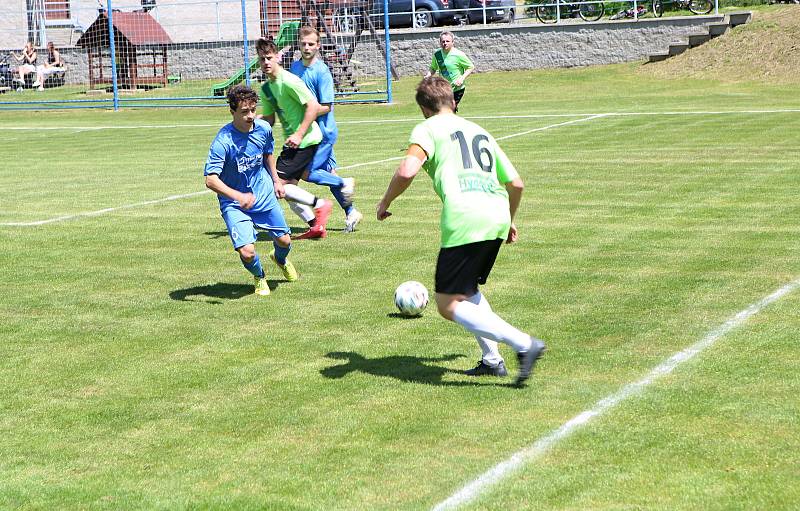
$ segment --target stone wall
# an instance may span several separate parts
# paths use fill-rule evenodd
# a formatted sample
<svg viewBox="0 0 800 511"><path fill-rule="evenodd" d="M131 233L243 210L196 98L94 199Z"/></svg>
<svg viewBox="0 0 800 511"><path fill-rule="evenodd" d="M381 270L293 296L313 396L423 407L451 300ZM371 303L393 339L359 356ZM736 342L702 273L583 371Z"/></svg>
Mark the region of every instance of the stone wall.
<svg viewBox="0 0 800 511"><path fill-rule="evenodd" d="M468 54L480 72L506 70L583 66L627 62L644 59L650 54L665 51L671 42L703 31L706 23L722 21L722 16L690 16L678 18L644 19L637 21L611 21L595 23L568 23L553 25L519 23L512 25L498 24L474 28L469 26L449 28L456 34L456 46ZM172 45L168 52L170 75L181 75L183 79L224 79L243 67L243 48L241 42L212 42L208 43L188 43ZM432 53L438 46L438 38L441 28L415 32L405 30L393 31L391 45L393 61L401 76L424 74L430 63ZM78 48L65 48L60 51L70 66L66 76L67 83L88 83L88 62L85 50ZM375 59L375 47L364 43L358 47L353 59L365 63ZM360 69L361 74L371 75L382 73L382 62L374 62L374 68L366 67ZM255 57L254 44L250 45L250 55Z"/></svg>
<svg viewBox="0 0 800 511"><path fill-rule="evenodd" d="M557 25L528 24L504 25L491 25L485 28L453 28L456 46L470 56L479 71L512 70L583 66L637 61L655 53L666 51L670 43L696 33L707 33L704 27L706 23L722 21L723 16L694 16L690 17L585 23L581 22ZM401 33L392 35L392 58L400 75L423 74L430 65L432 53L438 46L439 29L420 33Z"/></svg>

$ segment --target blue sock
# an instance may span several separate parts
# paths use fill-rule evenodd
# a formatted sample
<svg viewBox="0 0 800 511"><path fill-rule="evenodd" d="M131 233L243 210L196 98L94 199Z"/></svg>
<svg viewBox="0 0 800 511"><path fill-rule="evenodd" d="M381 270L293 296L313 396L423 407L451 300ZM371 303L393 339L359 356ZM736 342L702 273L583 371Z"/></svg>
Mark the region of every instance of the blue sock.
<svg viewBox="0 0 800 511"><path fill-rule="evenodd" d="M253 260L248 263L243 260L240 256L242 263L247 270L256 277L263 278L265 274L258 255L256 254Z"/></svg>
<svg viewBox="0 0 800 511"><path fill-rule="evenodd" d="M349 214L354 208L352 202L348 202L344 197L341 191L341 188L330 188L331 191L337 202L340 206L345 212L345 214Z"/></svg>
<svg viewBox="0 0 800 511"><path fill-rule="evenodd" d="M338 188L340 189L343 185L343 181L341 177L330 172L318 169L309 171L307 181L316 184L330 187L331 189Z"/></svg>
<svg viewBox="0 0 800 511"><path fill-rule="evenodd" d="M281 247L278 243L273 241L273 243L275 250L275 258L278 264L282 265L286 265L286 259L291 249L291 244L286 247Z"/></svg>

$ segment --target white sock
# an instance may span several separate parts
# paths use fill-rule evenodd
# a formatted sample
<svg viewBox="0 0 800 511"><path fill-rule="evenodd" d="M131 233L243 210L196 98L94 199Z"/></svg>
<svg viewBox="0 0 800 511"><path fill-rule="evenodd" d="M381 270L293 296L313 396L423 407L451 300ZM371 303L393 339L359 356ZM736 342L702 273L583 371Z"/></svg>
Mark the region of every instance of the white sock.
<svg viewBox="0 0 800 511"><path fill-rule="evenodd" d="M498 348L498 343L490 339L475 335L475 337L482 351L482 361L487 365L491 367L497 367L503 360ZM482 294L479 292L466 299L470 302L476 305L483 311L492 312L491 306Z"/></svg>
<svg viewBox="0 0 800 511"><path fill-rule="evenodd" d="M477 336L510 345L516 352L527 351L532 345L531 337L527 334L522 332L506 322L492 311L483 309L469 301L462 301L455 307L453 316L455 321Z"/></svg>
<svg viewBox="0 0 800 511"><path fill-rule="evenodd" d="M291 201L287 201L290 208L293 212L305 222L307 223L316 217L313 210L310 206Z"/></svg>
<svg viewBox="0 0 800 511"><path fill-rule="evenodd" d="M287 200L314 207L317 199L313 194L293 184L285 184L284 188Z"/></svg>

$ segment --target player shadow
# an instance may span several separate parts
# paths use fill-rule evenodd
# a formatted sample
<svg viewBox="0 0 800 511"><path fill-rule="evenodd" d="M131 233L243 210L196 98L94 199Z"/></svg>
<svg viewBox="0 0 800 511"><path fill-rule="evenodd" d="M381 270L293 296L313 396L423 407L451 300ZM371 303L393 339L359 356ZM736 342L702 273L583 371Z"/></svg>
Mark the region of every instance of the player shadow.
<svg viewBox="0 0 800 511"><path fill-rule="evenodd" d="M228 231L209 231L204 233L207 236L212 239L217 239L229 237ZM266 231L258 231L256 241L259 242L269 242L273 240ZM290 226L291 235L293 236L304 233L309 227L306 225L302 226ZM329 227L325 229L329 232L344 232L344 228L333 228Z"/></svg>
<svg viewBox="0 0 800 511"><path fill-rule="evenodd" d="M331 379L337 379L342 378L352 372L360 372L381 377L391 377L407 383L413 383L440 386L467 387L484 386L513 386L508 384L484 383L473 381L442 381L444 374L459 374L463 375L463 371L456 370L434 365L428 363L445 362L454 360L465 356L458 354L451 354L439 357L392 356L370 359L353 352L328 352L326 357L336 360L346 360L346 363L335 365L323 369L319 372L325 377Z"/></svg>
<svg viewBox="0 0 800 511"><path fill-rule="evenodd" d="M225 300L233 300L240 299L253 294L254 290L253 285L223 283L218 281L218 283L177 290L168 293L173 300L182 301L200 302L214 304L221 304ZM275 290L283 280L268 280L268 285L271 290Z"/></svg>
<svg viewBox="0 0 800 511"><path fill-rule="evenodd" d="M300 226L290 226L291 235L294 236L301 234L305 232L309 229L309 225L304 225ZM331 232L344 232L344 228L340 228L326 227L326 231ZM314 238L317 239L319 238Z"/></svg>

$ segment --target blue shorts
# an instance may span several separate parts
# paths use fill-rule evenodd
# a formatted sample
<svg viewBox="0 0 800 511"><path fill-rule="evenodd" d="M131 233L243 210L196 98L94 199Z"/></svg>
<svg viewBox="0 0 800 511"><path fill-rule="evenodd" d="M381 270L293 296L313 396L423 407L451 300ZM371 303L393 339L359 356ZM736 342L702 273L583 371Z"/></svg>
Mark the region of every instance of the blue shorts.
<svg viewBox="0 0 800 511"><path fill-rule="evenodd" d="M287 224L281 208L277 206L266 211L254 212L247 212L235 207L231 207L222 213L234 250L255 242L257 237L257 229L266 230L273 239L282 236L291 232Z"/></svg>
<svg viewBox="0 0 800 511"><path fill-rule="evenodd" d="M310 167L309 170L323 170L329 172L336 169L336 161L333 149L333 144L327 141L323 140L318 146Z"/></svg>

